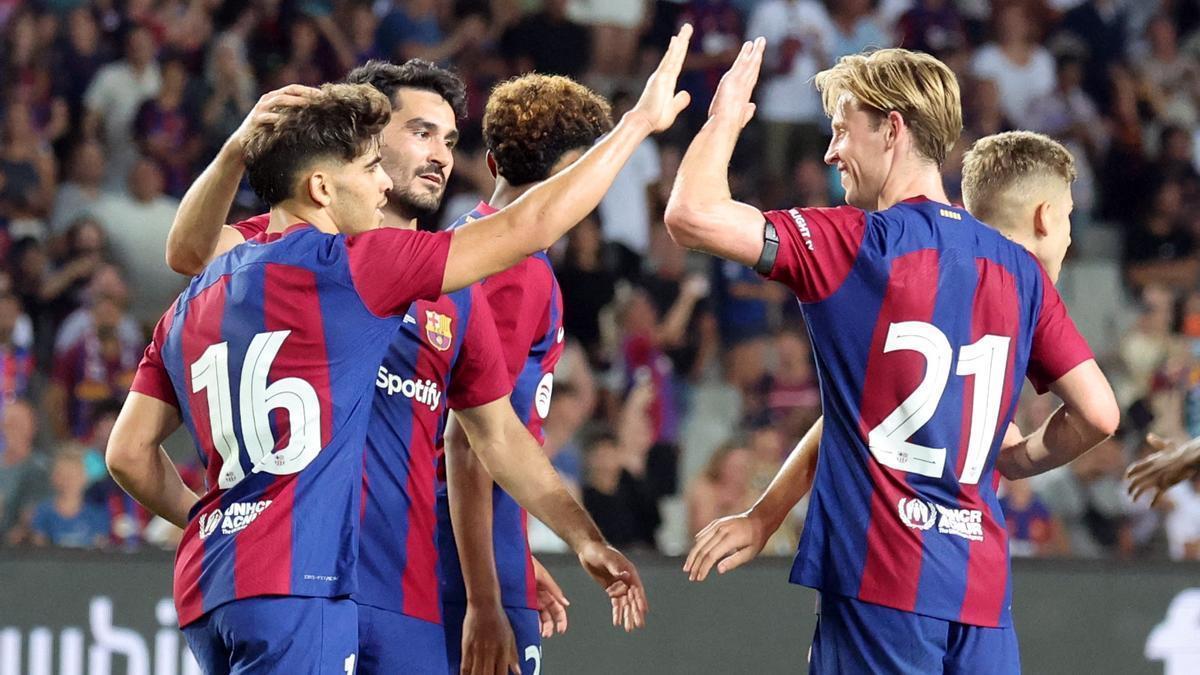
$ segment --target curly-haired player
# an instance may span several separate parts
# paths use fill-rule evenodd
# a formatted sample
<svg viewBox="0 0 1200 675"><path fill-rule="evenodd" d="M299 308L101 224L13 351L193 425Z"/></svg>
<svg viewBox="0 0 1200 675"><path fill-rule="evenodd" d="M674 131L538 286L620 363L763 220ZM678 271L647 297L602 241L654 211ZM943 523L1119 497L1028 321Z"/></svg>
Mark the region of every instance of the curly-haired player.
<svg viewBox="0 0 1200 675"><path fill-rule="evenodd" d="M451 672L493 672L491 664L520 662L525 673L536 673L541 656L536 576L541 573L528 549L525 511L503 490L495 486L469 446L453 415L446 434L447 483L439 489L439 538L444 622ZM530 74L499 84L488 98L483 123L488 165L497 182L491 199L460 219L461 224L497 211L574 161L612 126L610 106L601 96L567 77ZM513 390L510 399L520 419L541 443L543 421L549 409L555 366L563 350L562 297L548 257L541 252L480 284L493 312ZM565 629L565 612L558 625Z"/></svg>

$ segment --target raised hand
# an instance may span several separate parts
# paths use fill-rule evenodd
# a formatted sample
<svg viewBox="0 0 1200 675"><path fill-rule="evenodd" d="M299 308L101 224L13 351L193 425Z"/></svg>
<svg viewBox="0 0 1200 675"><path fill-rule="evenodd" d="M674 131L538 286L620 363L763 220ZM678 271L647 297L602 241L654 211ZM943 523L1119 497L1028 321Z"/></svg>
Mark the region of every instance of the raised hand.
<svg viewBox="0 0 1200 675"><path fill-rule="evenodd" d="M1187 479L1200 471L1200 439L1193 439L1181 445L1177 445L1150 433L1146 438L1146 443L1156 451L1127 468L1126 477L1129 481L1128 492L1136 500L1153 489L1154 493L1152 505L1157 503L1163 494L1172 486Z"/></svg>
<svg viewBox="0 0 1200 675"><path fill-rule="evenodd" d="M566 632L568 625L567 612L566 607L570 605L561 588L536 557L532 557L533 563L541 628L540 633L542 638L549 638L556 634L561 634Z"/></svg>
<svg viewBox="0 0 1200 675"><path fill-rule="evenodd" d="M755 558L762 550L770 534L762 524L747 512L718 519L709 524L696 535L696 541L685 562L683 570L688 573L690 581L704 581L715 564L720 574L728 572Z"/></svg>
<svg viewBox="0 0 1200 675"><path fill-rule="evenodd" d="M738 120L740 127L744 127L753 116L756 107L750 100L759 76L765 45L765 39L760 37L753 41L744 43L741 50L729 70L722 76L709 109L709 117L722 117Z"/></svg>
<svg viewBox="0 0 1200 675"><path fill-rule="evenodd" d="M648 608L644 587L635 566L616 549L605 544L594 543L585 545L578 553L579 561L586 571L604 587L611 600L613 625L620 627L629 632L644 625L644 618Z"/></svg>
<svg viewBox="0 0 1200 675"><path fill-rule="evenodd" d="M231 136L228 142L234 145L240 154L246 140L252 131L258 128L275 124L279 118L278 107L306 105L315 95L319 94L319 90L312 87L296 84L291 84L264 94L253 107L241 124Z"/></svg>
<svg viewBox="0 0 1200 675"><path fill-rule="evenodd" d="M670 127L680 112L685 109L690 101L690 95L686 92L676 92L677 81L688 51L688 46L692 32L692 26L685 23L677 34L671 38L669 45L659 65L648 79L642 94L630 113L644 118L650 125L654 132L660 132Z"/></svg>

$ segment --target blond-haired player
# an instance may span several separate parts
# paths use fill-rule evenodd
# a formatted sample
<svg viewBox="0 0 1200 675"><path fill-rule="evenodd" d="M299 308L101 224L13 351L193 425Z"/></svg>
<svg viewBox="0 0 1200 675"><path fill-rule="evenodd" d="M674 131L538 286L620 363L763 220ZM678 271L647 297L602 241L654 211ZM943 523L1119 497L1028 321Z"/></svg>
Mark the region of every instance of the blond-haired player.
<svg viewBox="0 0 1200 675"><path fill-rule="evenodd" d="M815 79L832 122L833 137L825 161L839 169L849 206L828 209L796 208L765 213L730 198L725 168L740 131L754 113L750 99L761 61L763 43L747 44L717 90L707 123L684 156L668 208L667 225L678 242L749 265L790 287L801 301L821 377L825 419L807 440L810 448L820 434L815 469L801 445L759 503L744 515L716 522L701 533L684 569L701 580L716 562L723 572L753 557L761 547L757 535L777 528L779 508L811 487L810 510L790 580L820 590L820 616L810 659L813 673L924 672L1019 672L1016 638L1011 626L1007 539L994 487L996 471L1016 479L1068 462L1114 432L1119 413L1109 387L1041 265L1021 246L947 201L940 174L941 165L962 130L958 85L948 67L927 55L893 48L845 58ZM1052 390L1066 402L1041 429L1000 449L1025 376L1041 391Z"/></svg>

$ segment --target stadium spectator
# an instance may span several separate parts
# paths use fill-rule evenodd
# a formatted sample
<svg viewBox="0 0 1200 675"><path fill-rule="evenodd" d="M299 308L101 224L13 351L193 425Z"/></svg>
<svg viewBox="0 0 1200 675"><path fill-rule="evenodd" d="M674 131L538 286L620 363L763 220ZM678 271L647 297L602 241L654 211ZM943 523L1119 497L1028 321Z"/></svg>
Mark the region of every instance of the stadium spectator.
<svg viewBox="0 0 1200 675"><path fill-rule="evenodd" d="M46 217L53 202L56 179L56 165L48 143L40 137L32 123L29 107L21 102L10 102L5 109L3 132L0 136L0 175L4 176L0 189L0 217L8 221L8 232L12 237L28 236L43 239L47 232Z"/></svg>
<svg viewBox="0 0 1200 675"><path fill-rule="evenodd" d="M95 216L107 233L114 258L127 272L130 284L138 292L137 301L132 307L134 315L144 324L152 325L171 303L185 284L185 280L168 268L163 258L145 255L147 247L159 246L165 249L166 239L179 201L163 193L163 175L157 163L143 157L135 163L128 182L128 192L106 195L95 209Z"/></svg>
<svg viewBox="0 0 1200 675"><path fill-rule="evenodd" d="M58 451L53 459L50 478L52 494L36 506L31 523L32 539L35 546L51 546L73 548L101 548L107 545L110 526L108 515L103 508L84 500L87 481L82 452L75 448L68 447Z"/></svg>
<svg viewBox="0 0 1200 675"><path fill-rule="evenodd" d="M157 96L142 103L133 120L134 138L139 151L144 157L154 160L164 173L164 193L176 198L181 197L191 183L194 163L199 156L203 142L198 132L199 125L188 105L189 76L183 61L177 58L169 58L161 63L161 85Z"/></svg>
<svg viewBox="0 0 1200 675"><path fill-rule="evenodd" d="M499 44L499 52L507 61L509 71L515 73L533 72L563 75L579 80L585 75L592 52L591 36L587 28L568 17L567 12L568 0L546 0L541 10L524 16L503 31ZM598 65L602 67L612 56L598 54L603 60ZM614 96L614 108L617 102Z"/></svg>
<svg viewBox="0 0 1200 675"><path fill-rule="evenodd" d="M256 80L247 58L245 44L237 34L227 32L220 35L213 44L204 72L204 104L200 114L206 154L213 155L238 126L255 103L258 93Z"/></svg>
<svg viewBox="0 0 1200 675"><path fill-rule="evenodd" d="M606 266L603 259L603 244L599 226L594 216L589 216L573 229L568 235L562 262L554 267L565 300L563 322L565 333L579 340L592 363L599 364L604 360L601 353L601 311L613 300L617 278Z"/></svg>
<svg viewBox="0 0 1200 675"><path fill-rule="evenodd" d="M612 434L600 434L590 440L585 449L586 483L583 489L583 503L608 541L615 546L623 548L644 548L653 550L655 546L654 534L660 520L654 491L637 472L645 461L636 456L636 452L623 447Z"/></svg>
<svg viewBox="0 0 1200 675"><path fill-rule="evenodd" d="M1123 60L1127 52L1126 28L1128 20L1128 9L1116 0L1087 0L1065 13L1060 26L1060 38L1067 38L1083 47L1086 55L1085 66L1084 89L1105 109L1111 98L1111 93L1108 83L1110 66Z"/></svg>
<svg viewBox="0 0 1200 675"><path fill-rule="evenodd" d="M99 224L91 216L85 215L72 223L63 235L60 246L61 252L56 263L46 278L41 289L41 299L46 308L46 317L50 322L50 330L57 330L63 320L85 303L85 291L107 256L108 238Z"/></svg>
<svg viewBox="0 0 1200 675"><path fill-rule="evenodd" d="M113 399L124 400L141 355L143 344L123 341L119 329L124 313L119 300L103 295L92 298L90 329L79 338L74 345L55 355L53 373L44 398L44 406L51 421L56 439L85 441L91 436L94 406Z"/></svg>
<svg viewBox="0 0 1200 675"><path fill-rule="evenodd" d="M37 430L36 412L25 399L15 399L5 404L2 417L4 441L4 449L0 459L0 543L19 544L28 539L28 529L32 516L33 507L49 493L48 472L44 456L34 446Z"/></svg>
<svg viewBox="0 0 1200 675"><path fill-rule="evenodd" d="M772 340L775 354L775 365L763 378L759 386L762 405L756 409L767 412L767 418L759 422L768 422L791 442L797 441L821 414L820 392L813 363L811 349L807 336L803 331L788 328L778 332Z"/></svg>
<svg viewBox="0 0 1200 675"><path fill-rule="evenodd" d="M1129 282L1139 288L1152 283L1176 289L1192 288L1200 277L1200 262L1196 257L1196 245L1193 233L1186 227L1182 186L1177 180L1163 180L1151 193L1143 215L1126 233L1124 251L1126 271Z"/></svg>
<svg viewBox="0 0 1200 675"><path fill-rule="evenodd" d="M133 121L142 102L157 95L161 84L161 74L155 59L155 43L150 31L143 26L133 25L126 33L124 39L124 59L104 65L89 85L84 96L85 113L83 119L83 132L86 137L99 139L104 145L108 162L107 189L120 191L137 159L136 146L133 141Z"/></svg>
<svg viewBox="0 0 1200 675"><path fill-rule="evenodd" d="M695 28L689 44L689 52L678 86L691 94L691 102L685 113L689 134L705 122L708 108L720 78L737 54L743 40L744 29L742 16L729 0L688 0L676 20L680 25L686 21Z"/></svg>
<svg viewBox="0 0 1200 675"><path fill-rule="evenodd" d="M31 378L34 372L34 358L28 340L23 344L18 331L23 315L19 299L9 291L0 291L0 420L8 403L28 396ZM5 449L5 439L0 437L0 453Z"/></svg>
<svg viewBox="0 0 1200 675"><path fill-rule="evenodd" d="M912 8L902 14L897 24L898 46L908 49L927 52L939 57L959 51L967 45L966 27L962 17L952 0L914 0Z"/></svg>
<svg viewBox="0 0 1200 675"><path fill-rule="evenodd" d="M1001 508L1005 516L1009 539L1010 554L1016 557L1041 557L1066 555L1069 549L1060 524L1026 480L1013 481L1001 479L1003 494L1000 499Z"/></svg>
<svg viewBox="0 0 1200 675"><path fill-rule="evenodd" d="M1163 508L1167 511L1165 522L1170 557L1174 560L1200 560L1200 475L1196 475L1192 480L1183 482L1168 490L1164 498Z"/></svg>
<svg viewBox="0 0 1200 675"><path fill-rule="evenodd" d="M67 180L59 185L51 211L50 226L51 233L61 233L80 218L89 214L99 204L103 194L102 187L107 168L103 148L98 141L83 139L72 150L69 162Z"/></svg>
<svg viewBox="0 0 1200 675"><path fill-rule="evenodd" d="M654 212L661 212L661 204L649 201L653 186L659 182L661 164L657 142L652 138L647 138L638 146L633 155L620 171L599 206L599 214L604 240L612 249L618 275L628 279L636 279L642 271L642 263L650 248L650 230ZM636 102L628 91L622 90L614 94L612 101L614 119L620 119Z"/></svg>
<svg viewBox="0 0 1200 675"><path fill-rule="evenodd" d="M89 304L92 297L107 297L115 299L120 305L127 306L129 302L129 289L120 272L114 265L105 263L97 268L82 296L84 304L66 317L59 327L54 343L54 354L60 354L69 350L94 329L93 313ZM134 319L127 313L122 316L117 327L118 338L125 344L137 345L145 342L142 330Z"/></svg>
<svg viewBox="0 0 1200 675"><path fill-rule="evenodd" d="M1200 67L1195 60L1184 55L1179 49L1177 32L1172 19L1164 14L1152 18L1146 30L1146 48L1133 58L1133 67L1146 91L1148 100L1154 108L1155 116L1182 125L1195 126L1200 119L1197 107L1200 102Z"/></svg>
<svg viewBox="0 0 1200 675"><path fill-rule="evenodd" d="M746 444L737 439L720 445L711 456L705 468L687 487L685 496L687 507L688 529L689 535L694 536L705 526L717 518L742 512L752 506L757 494L750 486L754 464L753 454Z"/></svg>
<svg viewBox="0 0 1200 675"><path fill-rule="evenodd" d="M827 125L819 94L810 82L816 73L831 64L837 32L823 4L814 0L767 0L756 6L748 24L746 40L762 36L767 40L759 93L758 116L764 124L764 164L769 177L782 180L798 159L823 154ZM731 58L720 63L723 70ZM707 111L707 99L702 104Z"/></svg>
<svg viewBox="0 0 1200 675"><path fill-rule="evenodd" d="M858 53L866 50L883 48L892 46L892 41L880 22L877 9L878 0L845 0L832 4L830 16L834 30L830 60L835 61L843 56Z"/></svg>
<svg viewBox="0 0 1200 675"><path fill-rule="evenodd" d="M52 65L55 87L65 98L70 110L72 123L77 124L81 118L84 95L100 68L110 60L110 55L101 38L101 32L91 8L81 6L69 11L66 20L66 39L61 48L55 51Z"/></svg>
<svg viewBox="0 0 1200 675"><path fill-rule="evenodd" d="M972 71L976 77L996 82L1000 104L1007 118L1023 128L1028 126L1030 107L1033 102L1050 94L1055 85L1055 68L1054 61L1048 50L1035 42L1034 28L1023 5L1014 3L1002 6L998 12L996 27L996 41L982 46L976 53L972 62Z"/></svg>
<svg viewBox="0 0 1200 675"><path fill-rule="evenodd" d="M379 50L396 62L402 62L412 58L420 58L437 63L452 62L456 55L473 44L483 41L487 37L488 27L483 15L473 13L458 21L453 32L448 36L442 31L441 23L446 17L439 14L447 5L434 0L409 0L394 4L392 11L383 18L376 33Z"/></svg>
<svg viewBox="0 0 1200 675"><path fill-rule="evenodd" d="M666 346L664 350L673 365L680 386L700 379L714 361L720 346L717 323L707 298L709 285L706 279L688 271L688 252L673 242L662 224L655 224L650 235L650 254L647 261L649 270L640 281L640 286L645 289L660 315L669 315L688 285L697 285L693 292L705 291L697 301L683 333L676 344Z"/></svg>

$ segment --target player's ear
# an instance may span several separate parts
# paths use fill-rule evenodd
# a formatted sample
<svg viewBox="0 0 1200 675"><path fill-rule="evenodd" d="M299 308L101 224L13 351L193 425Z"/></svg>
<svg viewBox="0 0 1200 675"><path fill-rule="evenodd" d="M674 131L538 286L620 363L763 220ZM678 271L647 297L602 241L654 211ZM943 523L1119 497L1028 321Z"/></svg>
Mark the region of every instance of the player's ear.
<svg viewBox="0 0 1200 675"><path fill-rule="evenodd" d="M901 130L905 125L904 119L900 112L894 110L888 112L884 121L885 129L885 142L888 146L892 146L896 141L899 136Z"/></svg>
<svg viewBox="0 0 1200 675"><path fill-rule="evenodd" d="M1035 235L1039 240L1049 235L1050 224L1052 220L1052 206L1050 202L1046 201L1040 201L1034 208L1034 227Z"/></svg>
<svg viewBox="0 0 1200 675"><path fill-rule="evenodd" d="M498 167L494 156L491 150L486 151L486 163L490 173L494 179L498 177Z"/></svg>
<svg viewBox="0 0 1200 675"><path fill-rule="evenodd" d="M315 203L321 207L328 207L332 201L331 188L332 188L330 175L321 170L316 170L308 176L306 183L306 188L309 198Z"/></svg>

